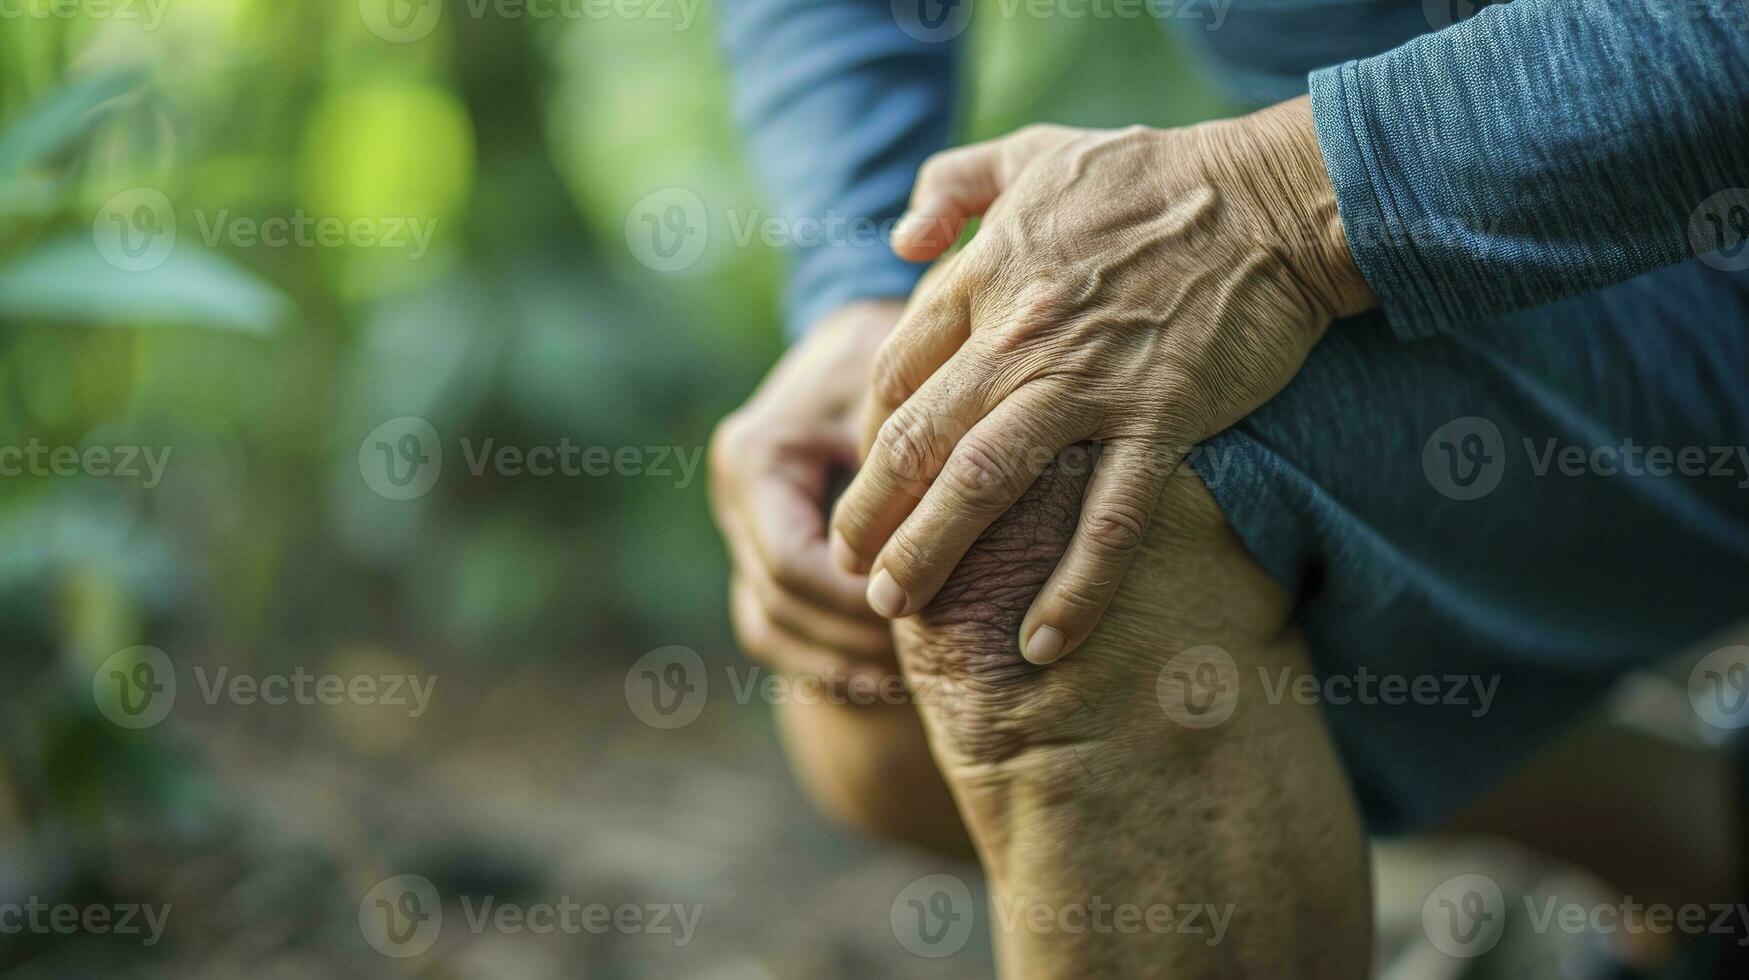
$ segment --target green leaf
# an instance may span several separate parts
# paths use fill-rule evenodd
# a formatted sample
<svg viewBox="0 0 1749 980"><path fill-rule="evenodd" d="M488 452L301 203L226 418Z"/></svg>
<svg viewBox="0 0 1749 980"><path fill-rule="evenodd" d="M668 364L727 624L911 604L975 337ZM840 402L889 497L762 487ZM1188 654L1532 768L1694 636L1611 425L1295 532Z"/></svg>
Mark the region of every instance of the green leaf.
<svg viewBox="0 0 1749 980"><path fill-rule="evenodd" d="M96 110L104 103L136 87L144 76L142 72L130 69L94 75L60 89L38 103L21 118L0 132L0 178L4 178L63 149L82 136L97 117Z"/></svg>
<svg viewBox="0 0 1749 980"><path fill-rule="evenodd" d="M187 247L174 249L160 265L147 271L122 271L104 260L89 237L67 237L46 244L0 267L0 320L39 319L104 324L150 324L202 327L256 334L272 333L291 306L285 296L248 270L212 252Z"/></svg>

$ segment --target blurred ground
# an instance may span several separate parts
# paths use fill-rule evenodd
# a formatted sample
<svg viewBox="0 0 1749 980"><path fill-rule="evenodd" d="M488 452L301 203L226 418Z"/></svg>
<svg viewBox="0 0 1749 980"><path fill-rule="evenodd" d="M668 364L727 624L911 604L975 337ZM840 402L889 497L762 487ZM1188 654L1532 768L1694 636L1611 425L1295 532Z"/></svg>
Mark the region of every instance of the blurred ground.
<svg viewBox="0 0 1749 980"><path fill-rule="evenodd" d="M895 938L887 917L896 894L920 875L948 871L976 885L975 868L847 837L817 821L791 785L763 710L718 697L685 729L659 731L640 723L626 705L623 674L593 672L581 665L534 666L509 673L459 665L439 672L420 738L356 736L368 719L296 705L191 711L181 742L210 761L215 788L228 803L177 841L161 836L140 846L121 834L82 891L173 905L164 943L147 952L104 937L78 937L11 964L10 977L92 976L208 978L397 975L397 965L418 976L811 978L816 977L963 977L983 942L940 962L912 956ZM471 932L459 895L522 903L699 904L695 936L681 946L674 936ZM399 873L422 873L446 896L442 932L432 951L410 961L386 960L368 946L358 926L359 900L377 880ZM13 856L5 877L13 879L47 852Z"/></svg>

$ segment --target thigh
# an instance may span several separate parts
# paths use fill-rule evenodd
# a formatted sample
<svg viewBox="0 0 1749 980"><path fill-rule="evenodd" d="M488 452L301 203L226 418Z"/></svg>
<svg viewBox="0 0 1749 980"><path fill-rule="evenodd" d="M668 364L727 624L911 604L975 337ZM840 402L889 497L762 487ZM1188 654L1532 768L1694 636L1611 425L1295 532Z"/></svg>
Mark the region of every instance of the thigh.
<svg viewBox="0 0 1749 980"><path fill-rule="evenodd" d="M1378 316L1335 323L1290 386L1248 418L1197 450L1195 464L1250 550L1290 592L1319 670L1344 683L1363 676L1437 687L1438 697L1350 699L1325 708L1372 829L1389 834L1431 827L1511 771L1597 700L1623 672L1677 654L1749 614L1749 388L1740 383L1749 357L1749 281L1692 262L1563 302L1472 325L1450 335L1404 344Z"/></svg>

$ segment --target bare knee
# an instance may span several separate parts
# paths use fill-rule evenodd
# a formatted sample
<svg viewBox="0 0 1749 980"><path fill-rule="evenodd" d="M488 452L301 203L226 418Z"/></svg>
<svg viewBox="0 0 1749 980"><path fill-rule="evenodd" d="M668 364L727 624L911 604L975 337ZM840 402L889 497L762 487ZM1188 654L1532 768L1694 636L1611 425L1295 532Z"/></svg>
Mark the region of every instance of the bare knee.
<svg viewBox="0 0 1749 980"><path fill-rule="evenodd" d="M1136 559L1099 627L1081 649L1048 668L1031 665L1020 656L1018 634L1022 618L1062 556L1078 520L1092 456L1086 447L1067 450L1012 509L992 525L965 557L931 605L899 626L900 656L936 738L952 758L971 766L1001 765L1043 748L1118 737L1139 713L1150 723L1131 728L1153 730L1160 714L1154 682L1163 665L1184 648L1205 645L1261 645L1285 627L1288 598L1247 554L1198 477L1186 466L1167 480Z"/></svg>

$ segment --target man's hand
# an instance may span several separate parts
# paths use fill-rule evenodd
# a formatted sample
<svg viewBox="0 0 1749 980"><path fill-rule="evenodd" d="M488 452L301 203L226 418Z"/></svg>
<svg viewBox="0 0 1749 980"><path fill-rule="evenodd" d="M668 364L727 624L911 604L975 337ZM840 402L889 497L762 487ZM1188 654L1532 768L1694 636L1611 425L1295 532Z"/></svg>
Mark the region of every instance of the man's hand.
<svg viewBox="0 0 1749 980"><path fill-rule="evenodd" d="M864 599L867 579L837 567L828 557L824 520L834 471L853 471L858 459L855 413L876 348L898 320L902 306L895 300L852 304L830 315L780 361L746 404L723 420L713 436L710 455L713 510L729 546L734 570L730 602L737 636L747 653L783 671L852 680L890 674L894 669L890 626L870 611Z"/></svg>
<svg viewBox="0 0 1749 980"><path fill-rule="evenodd" d="M864 437L869 459L834 511L832 552L844 571L871 571L868 604L887 617L909 616L926 606L980 533L1014 503L1062 448L1089 438L1102 446L1068 550L1023 619L1019 640L1025 658L1049 663L1080 644L1095 626L1137 548L1161 485L1191 447L1237 421L1286 386L1333 317L1360 312L1373 302L1350 257L1305 98L1238 119L1173 130L1090 131L1045 125L939 155L925 164L892 245L899 255L920 262L942 254L972 215L985 215L978 233L927 293L922 289L879 352L870 381L872 402Z"/></svg>

